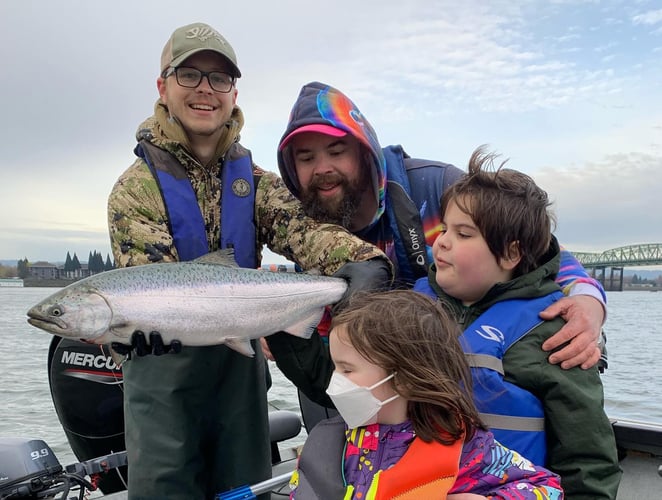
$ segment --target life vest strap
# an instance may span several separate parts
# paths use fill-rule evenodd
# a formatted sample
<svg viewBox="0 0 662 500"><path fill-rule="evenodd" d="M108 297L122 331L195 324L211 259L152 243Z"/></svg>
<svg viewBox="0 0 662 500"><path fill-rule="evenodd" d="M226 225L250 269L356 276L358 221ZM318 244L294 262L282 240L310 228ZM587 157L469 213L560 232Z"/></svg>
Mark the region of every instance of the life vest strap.
<svg viewBox="0 0 662 500"><path fill-rule="evenodd" d="M491 428L514 431L522 431L539 432L544 431L544 418L532 417L522 417L484 413L480 413L480 417L486 425Z"/></svg>
<svg viewBox="0 0 662 500"><path fill-rule="evenodd" d="M465 357L468 363L471 368L485 368L490 369L497 372L503 376L505 374L504 372L502 360L490 355L465 353Z"/></svg>

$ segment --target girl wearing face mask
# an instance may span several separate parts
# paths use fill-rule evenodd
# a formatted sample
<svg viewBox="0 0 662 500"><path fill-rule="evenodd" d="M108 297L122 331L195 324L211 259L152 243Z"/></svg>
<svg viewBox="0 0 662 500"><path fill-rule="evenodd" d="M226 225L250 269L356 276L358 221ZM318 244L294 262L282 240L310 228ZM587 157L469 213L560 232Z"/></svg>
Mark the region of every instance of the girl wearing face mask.
<svg viewBox="0 0 662 500"><path fill-rule="evenodd" d="M355 294L348 305L333 319L329 340L330 351L335 367L327 392L341 415L315 425L307 440L291 482L291 500L332 500L431 499L466 500L480 499L555 500L563 498L559 477L546 469L534 465L516 452L500 445L482 423L472 401L469 369L457 338L459 333L456 325L438 303L414 291L397 290L388 292Z"/></svg>

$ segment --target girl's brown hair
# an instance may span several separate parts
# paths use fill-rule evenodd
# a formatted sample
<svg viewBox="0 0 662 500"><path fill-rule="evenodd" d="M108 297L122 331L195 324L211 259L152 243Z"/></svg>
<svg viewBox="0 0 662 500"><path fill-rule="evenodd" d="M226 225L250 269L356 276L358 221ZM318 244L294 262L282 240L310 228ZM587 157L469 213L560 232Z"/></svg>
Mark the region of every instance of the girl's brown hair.
<svg viewBox="0 0 662 500"><path fill-rule="evenodd" d="M408 414L417 436L427 442L435 440L445 444L450 444L465 435L470 437L477 427L484 428L472 399L470 372L458 339L460 332L457 325L439 303L424 295L410 290L395 290L384 292L365 292L353 294L346 307L332 319L331 329L341 325L345 327L352 346L367 360L383 368L388 373L395 373L393 381L396 392L408 401Z"/></svg>

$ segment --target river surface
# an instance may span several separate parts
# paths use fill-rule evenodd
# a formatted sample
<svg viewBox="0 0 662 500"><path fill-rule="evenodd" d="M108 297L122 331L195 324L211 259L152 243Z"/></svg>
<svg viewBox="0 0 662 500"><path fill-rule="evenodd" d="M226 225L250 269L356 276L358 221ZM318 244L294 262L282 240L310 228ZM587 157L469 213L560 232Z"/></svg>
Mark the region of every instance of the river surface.
<svg viewBox="0 0 662 500"><path fill-rule="evenodd" d="M53 450L62 465L66 465L77 461L59 424L50 395L47 370L47 356L51 335L29 325L26 320L26 312L30 307L57 290L52 288L0 288L0 437L9 436L43 439ZM605 406L609 416L662 423L662 292L608 292L609 314L605 325L608 341L609 368L603 376L605 391ZM269 392L270 403L275 408L299 412L296 390L280 373L274 363L270 363L273 385ZM305 433L288 443L294 445L304 442Z"/></svg>

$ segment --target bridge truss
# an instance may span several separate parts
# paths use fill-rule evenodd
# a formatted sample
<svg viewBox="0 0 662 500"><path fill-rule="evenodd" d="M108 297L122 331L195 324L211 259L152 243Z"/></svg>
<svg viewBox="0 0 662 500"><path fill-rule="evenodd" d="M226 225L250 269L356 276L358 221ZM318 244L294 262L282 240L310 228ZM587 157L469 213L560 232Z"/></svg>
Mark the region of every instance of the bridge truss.
<svg viewBox="0 0 662 500"><path fill-rule="evenodd" d="M600 253L578 252L572 252L576 259L586 268L628 267L658 265L662 265L662 243L650 243L625 246L612 249Z"/></svg>

